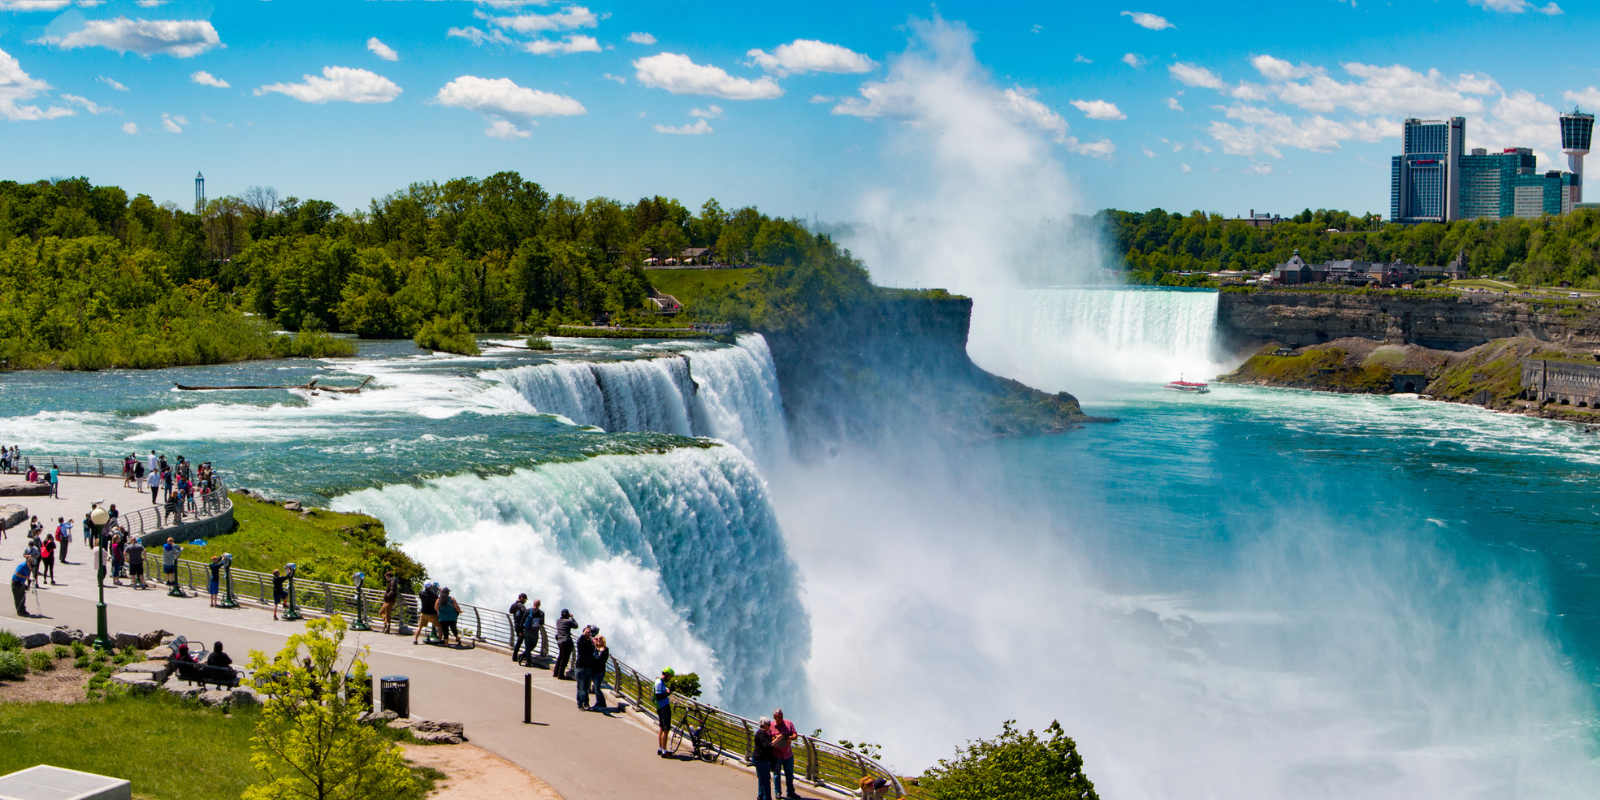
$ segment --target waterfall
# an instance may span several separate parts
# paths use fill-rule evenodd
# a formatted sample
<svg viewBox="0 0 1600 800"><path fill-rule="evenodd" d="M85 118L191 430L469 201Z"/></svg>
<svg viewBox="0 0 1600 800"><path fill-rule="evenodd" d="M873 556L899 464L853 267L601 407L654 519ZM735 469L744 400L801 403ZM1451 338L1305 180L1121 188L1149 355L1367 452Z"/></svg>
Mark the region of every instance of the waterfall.
<svg viewBox="0 0 1600 800"><path fill-rule="evenodd" d="M1038 288L986 292L975 297L969 352L980 366L1047 391L1081 391L1085 383L1130 382L1162 383L1181 377L1206 381L1229 368L1216 351L1215 332L1218 296L1215 292L1150 288Z"/></svg>
<svg viewBox="0 0 1600 800"><path fill-rule="evenodd" d="M763 464L786 455L788 446L783 406L775 367L765 339L758 334L744 334L731 346L694 347L677 356L602 362L566 360L552 363L483 372L480 377L513 387L538 412L559 415L579 424L597 426L608 431L648 431L719 438Z"/></svg>
<svg viewBox="0 0 1600 800"><path fill-rule="evenodd" d="M382 520L389 534L464 601L495 608L508 607L520 591L542 600L550 619L569 607L582 624L595 624L615 644L619 657L648 673L669 665L681 671L698 671L711 699L746 715L806 704L803 664L810 654L810 621L799 600L798 580L762 479L748 459L729 446L681 448L664 454L601 457L518 470L507 476L460 475L360 491L334 499L333 508L370 514Z"/></svg>

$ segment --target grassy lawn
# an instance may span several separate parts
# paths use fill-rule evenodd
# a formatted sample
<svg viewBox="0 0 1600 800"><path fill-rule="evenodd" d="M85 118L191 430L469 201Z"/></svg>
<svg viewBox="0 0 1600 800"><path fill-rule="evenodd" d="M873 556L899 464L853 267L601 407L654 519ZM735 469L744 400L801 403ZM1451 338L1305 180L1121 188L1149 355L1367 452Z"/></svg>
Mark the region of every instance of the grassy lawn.
<svg viewBox="0 0 1600 800"><path fill-rule="evenodd" d="M389 547L382 524L372 517L315 509L308 518L279 506L236 492L231 494L237 526L234 532L209 539L206 546L185 545L183 558L204 562L214 555L233 553L236 568L270 573L290 562L297 563L301 578L349 583L354 572L362 569L369 577L369 585L380 584L385 566L393 567L398 575L420 585L425 570L396 548Z"/></svg>
<svg viewBox="0 0 1600 800"><path fill-rule="evenodd" d="M1476 288L1494 291L1520 291L1522 287L1513 283L1484 278L1472 279L1451 281L1443 285L1453 289Z"/></svg>
<svg viewBox="0 0 1600 800"><path fill-rule="evenodd" d="M229 715L159 696L144 698L120 698L102 702L72 703L0 703L0 774L7 774L43 763L131 780L136 796L160 800L186 800L190 798L237 798L257 775L248 763L249 741L258 714L243 708Z"/></svg>
<svg viewBox="0 0 1600 800"><path fill-rule="evenodd" d="M646 278L657 291L671 295L688 307L693 307L697 298L709 290L737 289L745 285L755 274L755 268L740 269L645 269Z"/></svg>

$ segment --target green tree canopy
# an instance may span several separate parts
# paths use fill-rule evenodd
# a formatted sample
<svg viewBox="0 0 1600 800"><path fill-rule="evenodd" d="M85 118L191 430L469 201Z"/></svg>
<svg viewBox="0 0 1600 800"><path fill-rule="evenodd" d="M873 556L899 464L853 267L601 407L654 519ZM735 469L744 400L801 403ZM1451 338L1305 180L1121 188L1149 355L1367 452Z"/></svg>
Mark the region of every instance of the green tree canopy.
<svg viewBox="0 0 1600 800"><path fill-rule="evenodd" d="M1000 736L994 739L972 741L951 760L942 760L922 776L918 784L937 800L1098 800L1093 785L1083 771L1083 764L1073 740L1066 736L1058 721L1053 721L1045 731L1047 738L1042 739L1031 730L1022 733L1014 727L1014 721L1006 721Z"/></svg>

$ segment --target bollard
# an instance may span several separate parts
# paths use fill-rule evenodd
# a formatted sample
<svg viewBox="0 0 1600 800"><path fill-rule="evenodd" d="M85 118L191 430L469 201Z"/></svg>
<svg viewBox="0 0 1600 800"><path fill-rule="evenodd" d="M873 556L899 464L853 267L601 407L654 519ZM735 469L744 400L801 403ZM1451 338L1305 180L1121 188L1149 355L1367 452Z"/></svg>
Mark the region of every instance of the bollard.
<svg viewBox="0 0 1600 800"><path fill-rule="evenodd" d="M531 673L525 673L524 690L524 724L532 724L531 713L532 681Z"/></svg>

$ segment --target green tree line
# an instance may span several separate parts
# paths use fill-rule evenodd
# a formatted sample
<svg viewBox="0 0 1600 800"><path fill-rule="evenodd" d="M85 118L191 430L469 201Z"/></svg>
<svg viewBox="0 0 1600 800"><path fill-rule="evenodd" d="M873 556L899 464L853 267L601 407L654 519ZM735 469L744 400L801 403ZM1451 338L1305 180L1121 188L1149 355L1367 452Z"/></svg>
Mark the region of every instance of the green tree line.
<svg viewBox="0 0 1600 800"><path fill-rule="evenodd" d="M1413 225L1386 224L1376 215L1359 216L1340 211L1306 210L1271 227L1255 228L1240 220L1197 211L1184 215L1155 209L1148 212L1102 211L1094 218L1134 283L1180 285L1199 283L1205 278L1178 274L1230 270L1268 271L1298 251L1307 262L1343 259L1404 262L1419 265L1444 265L1464 250L1472 276L1505 277L1524 283L1553 284L1564 280L1578 286L1600 288L1600 210L1580 209L1568 214L1531 219L1471 220Z"/></svg>
<svg viewBox="0 0 1600 800"><path fill-rule="evenodd" d="M347 212L326 201L284 197L258 186L191 211L78 178L30 183L0 182L0 352L14 366L156 366L224 361L286 353L320 354L339 350L322 332L352 333L364 338L415 337L427 324L485 332L543 332L562 324L585 324L603 318L643 324L650 290L642 268L647 258L673 258L689 247L713 247L723 262L760 267L755 280L689 310L688 317L748 326L783 325L799 316L871 291L864 268L828 236L812 234L801 221L766 216L752 206L729 211L712 199L693 212L674 199L654 195L629 204L601 196L585 201L547 191L511 171L482 178L418 183ZM274 339L271 328L303 333L296 339Z"/></svg>

